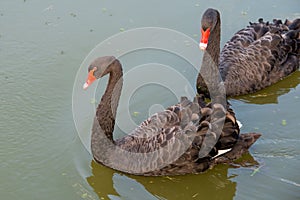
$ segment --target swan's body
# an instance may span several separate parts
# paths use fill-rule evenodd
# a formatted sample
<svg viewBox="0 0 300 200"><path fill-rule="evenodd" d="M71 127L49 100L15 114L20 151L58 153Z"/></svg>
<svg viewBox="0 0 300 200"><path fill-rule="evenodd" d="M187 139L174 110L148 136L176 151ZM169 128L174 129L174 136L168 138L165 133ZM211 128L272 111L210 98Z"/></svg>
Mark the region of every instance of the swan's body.
<svg viewBox="0 0 300 200"><path fill-rule="evenodd" d="M122 68L120 62L113 57L99 57L90 65L88 79L84 86L85 89L96 79L108 74L110 75L108 85L102 97L97 109L92 131L91 142L92 153L96 161L112 168L132 174L153 176L164 175L175 175L202 172L217 163L226 162L239 157L257 140L260 134L251 133L247 134L239 134L239 128L234 114L231 109L226 109L220 104L211 104L203 106L205 103L200 99L196 99L192 102L183 96L181 102L168 108L164 111L153 115L129 134L122 138L114 140L113 135L115 120L119 98L121 93L122 85ZM220 150L231 149L228 153L223 154L219 156ZM203 151L206 147L209 151Z"/></svg>
<svg viewBox="0 0 300 200"><path fill-rule="evenodd" d="M218 11L213 9L209 9L203 14L202 21L202 37L200 47L207 50L204 56L209 57L217 58L213 67L218 68L225 87L227 96L234 96L247 94L255 92L273 84L290 74L299 68L300 56L300 38L299 34L300 28L300 18L293 21L286 20L285 24L278 20L274 20L273 23L265 22L261 19L256 23L250 23L250 25L236 33L225 45L220 55L220 16ZM203 93L208 96L205 83L201 77L198 77L197 83L198 93ZM203 71L209 67L202 65Z"/></svg>

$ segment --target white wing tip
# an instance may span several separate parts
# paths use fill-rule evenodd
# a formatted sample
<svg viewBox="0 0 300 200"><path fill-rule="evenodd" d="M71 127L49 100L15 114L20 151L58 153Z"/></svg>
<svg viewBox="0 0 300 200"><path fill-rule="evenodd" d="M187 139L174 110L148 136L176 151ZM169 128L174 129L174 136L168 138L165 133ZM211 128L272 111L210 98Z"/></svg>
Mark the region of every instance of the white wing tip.
<svg viewBox="0 0 300 200"><path fill-rule="evenodd" d="M211 158L213 159L228 152L232 150L232 148L228 148L230 149L218 150L218 154Z"/></svg>
<svg viewBox="0 0 300 200"><path fill-rule="evenodd" d="M242 128L243 124L238 120L236 120L239 127L240 128Z"/></svg>

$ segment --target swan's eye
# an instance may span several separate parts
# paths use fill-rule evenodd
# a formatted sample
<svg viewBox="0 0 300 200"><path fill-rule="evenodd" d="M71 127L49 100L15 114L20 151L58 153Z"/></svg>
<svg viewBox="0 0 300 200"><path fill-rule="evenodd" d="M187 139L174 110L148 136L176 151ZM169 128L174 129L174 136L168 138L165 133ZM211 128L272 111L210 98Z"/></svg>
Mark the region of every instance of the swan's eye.
<svg viewBox="0 0 300 200"><path fill-rule="evenodd" d="M88 67L88 72L90 72L92 70L94 69L92 68L96 68L91 65Z"/></svg>
<svg viewBox="0 0 300 200"><path fill-rule="evenodd" d="M93 68L90 72L93 77L95 77L95 72L97 69L98 68L94 67Z"/></svg>

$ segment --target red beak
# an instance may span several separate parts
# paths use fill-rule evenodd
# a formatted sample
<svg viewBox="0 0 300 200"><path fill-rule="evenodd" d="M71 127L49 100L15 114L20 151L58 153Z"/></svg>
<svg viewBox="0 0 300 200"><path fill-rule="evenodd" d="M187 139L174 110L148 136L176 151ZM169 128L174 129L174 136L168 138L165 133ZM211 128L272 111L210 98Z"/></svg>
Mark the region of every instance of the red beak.
<svg viewBox="0 0 300 200"><path fill-rule="evenodd" d="M208 42L208 41L210 34L210 28L208 28L205 32L201 27L201 32L202 36L199 44L199 48L202 50L206 50Z"/></svg>
<svg viewBox="0 0 300 200"><path fill-rule="evenodd" d="M95 78L94 73L95 69L91 70L88 74L88 77L86 81L83 86L83 89L87 89L96 79L96 76Z"/></svg>

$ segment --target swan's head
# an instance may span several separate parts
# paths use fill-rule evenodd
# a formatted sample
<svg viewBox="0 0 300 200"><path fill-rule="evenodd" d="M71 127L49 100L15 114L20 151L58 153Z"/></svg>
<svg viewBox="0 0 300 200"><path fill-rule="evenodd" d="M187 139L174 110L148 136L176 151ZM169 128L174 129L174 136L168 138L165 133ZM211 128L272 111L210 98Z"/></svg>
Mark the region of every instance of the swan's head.
<svg viewBox="0 0 300 200"><path fill-rule="evenodd" d="M88 70L88 76L83 86L83 89L87 89L95 80L100 78L109 73L110 71L110 67L114 62L116 59L115 57L111 56L104 56L106 57L101 57L97 58L89 65Z"/></svg>
<svg viewBox="0 0 300 200"><path fill-rule="evenodd" d="M208 42L210 35L211 31L213 30L220 18L220 15L218 11L214 9L208 8L204 13L201 20L201 39L199 45L199 46L201 50L205 50L207 48Z"/></svg>

